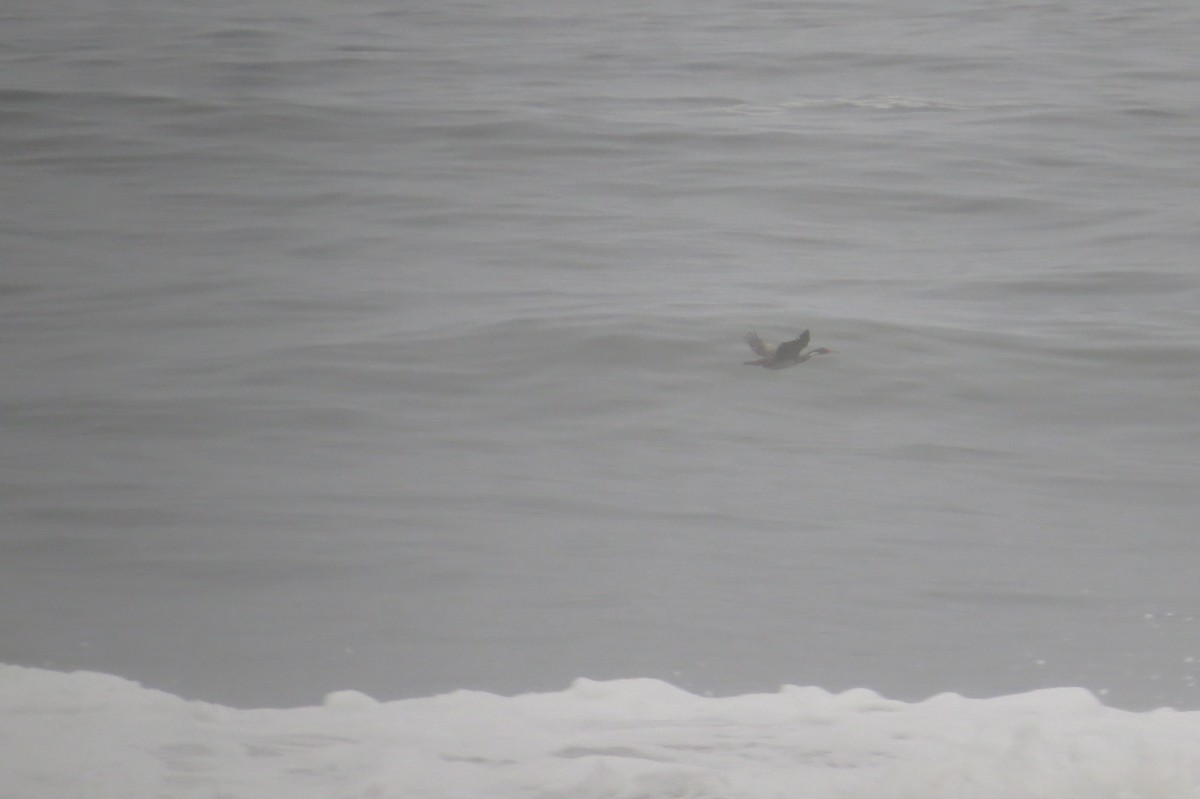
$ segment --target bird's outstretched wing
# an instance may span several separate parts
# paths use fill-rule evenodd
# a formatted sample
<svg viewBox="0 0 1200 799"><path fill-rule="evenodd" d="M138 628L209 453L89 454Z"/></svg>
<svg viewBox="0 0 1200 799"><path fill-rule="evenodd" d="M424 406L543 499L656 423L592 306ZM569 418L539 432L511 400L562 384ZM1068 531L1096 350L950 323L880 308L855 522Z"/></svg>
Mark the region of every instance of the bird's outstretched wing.
<svg viewBox="0 0 1200 799"><path fill-rule="evenodd" d="M756 354L763 358L773 358L775 354L773 350L764 343L757 333L753 332L748 332L744 337L745 341Z"/></svg>
<svg viewBox="0 0 1200 799"><path fill-rule="evenodd" d="M798 358L801 352L808 344L810 340L810 330L805 330L796 339L781 343L777 349L776 357L781 360L793 360Z"/></svg>

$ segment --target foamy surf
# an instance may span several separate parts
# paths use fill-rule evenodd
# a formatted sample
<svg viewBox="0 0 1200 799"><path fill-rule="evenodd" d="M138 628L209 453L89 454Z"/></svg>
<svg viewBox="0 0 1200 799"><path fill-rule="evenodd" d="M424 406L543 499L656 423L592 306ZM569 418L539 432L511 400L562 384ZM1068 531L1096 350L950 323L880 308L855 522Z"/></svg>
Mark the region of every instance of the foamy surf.
<svg viewBox="0 0 1200 799"><path fill-rule="evenodd" d="M565 691L507 697L465 690L427 698L382 702L355 691L333 692L317 707L242 710L184 699L109 675L0 665L0 796L33 799L172 797L252 797L259 798L574 797L623 799L669 797L871 797L1071 798L1200 797L1200 712L1129 712L1106 707L1086 690L1062 688L982 700L945 693L915 704L889 700L862 688L835 695L817 688L785 686L777 693L714 698L697 696L655 679L577 680Z"/></svg>

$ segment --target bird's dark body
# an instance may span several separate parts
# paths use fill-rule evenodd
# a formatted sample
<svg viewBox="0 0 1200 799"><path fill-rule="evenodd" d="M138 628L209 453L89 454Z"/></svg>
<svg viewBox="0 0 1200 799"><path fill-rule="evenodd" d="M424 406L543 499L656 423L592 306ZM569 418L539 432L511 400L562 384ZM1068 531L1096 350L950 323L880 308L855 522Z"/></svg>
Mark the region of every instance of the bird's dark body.
<svg viewBox="0 0 1200 799"><path fill-rule="evenodd" d="M777 348L772 348L765 344L756 332L750 332L745 335L744 339L754 352L760 356L760 360L745 362L746 365L755 365L774 370L783 369L804 362L814 356L834 352L825 348L819 348L803 353L811 338L810 331L806 329L795 339L783 342Z"/></svg>

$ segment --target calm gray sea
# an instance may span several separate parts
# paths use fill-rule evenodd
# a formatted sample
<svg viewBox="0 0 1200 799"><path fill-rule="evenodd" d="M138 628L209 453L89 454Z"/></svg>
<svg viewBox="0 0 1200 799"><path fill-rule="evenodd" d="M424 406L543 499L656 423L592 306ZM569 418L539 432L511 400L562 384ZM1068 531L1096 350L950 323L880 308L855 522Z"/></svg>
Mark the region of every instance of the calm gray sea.
<svg viewBox="0 0 1200 799"><path fill-rule="evenodd" d="M1120 707L1200 706L1200 6L1190 2L831 2L232 0L8 3L0 23L0 662L107 671L191 697L245 706L308 704L341 687L392 699L469 687L502 692L559 689L573 678L658 677L697 692L773 691L780 683L873 689L906 700L949 690L979 697L1049 686L1086 686ZM745 331L787 339L804 329L836 353L781 372L746 368Z"/></svg>

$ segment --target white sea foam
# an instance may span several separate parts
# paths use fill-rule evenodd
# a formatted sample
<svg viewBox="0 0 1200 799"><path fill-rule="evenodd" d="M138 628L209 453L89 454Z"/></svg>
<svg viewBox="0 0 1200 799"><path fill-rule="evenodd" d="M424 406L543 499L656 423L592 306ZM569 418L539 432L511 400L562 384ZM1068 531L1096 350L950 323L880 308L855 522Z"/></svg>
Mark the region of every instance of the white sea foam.
<svg viewBox="0 0 1200 799"><path fill-rule="evenodd" d="M706 699L657 680L577 681L564 692L507 697L465 690L427 698L380 702L354 690L330 693L321 706L278 710L241 710L184 699L109 675L0 665L0 796L27 799L174 797L322 797L574 797L627 799L661 797L946 797L1163 798L1200 796L1200 712L1128 712L1106 707L1085 690L1065 687L985 700L945 694L917 703L894 702L862 688L835 695L817 688L785 687L778 693Z"/></svg>

